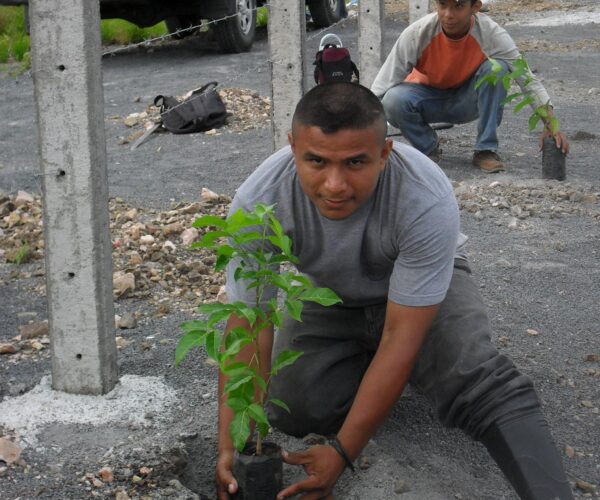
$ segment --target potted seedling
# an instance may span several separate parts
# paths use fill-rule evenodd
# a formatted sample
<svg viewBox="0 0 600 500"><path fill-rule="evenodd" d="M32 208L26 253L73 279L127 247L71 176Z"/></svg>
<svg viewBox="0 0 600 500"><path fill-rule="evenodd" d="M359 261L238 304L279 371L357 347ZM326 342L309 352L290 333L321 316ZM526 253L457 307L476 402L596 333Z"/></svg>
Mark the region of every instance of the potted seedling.
<svg viewBox="0 0 600 500"><path fill-rule="evenodd" d="M209 357L215 361L226 380L222 394L234 416L228 432L237 451L233 472L240 487L236 498L264 500L275 499L282 486L282 469L281 450L277 444L264 441L271 427L264 409L267 402L289 411L285 402L277 399L267 400L267 392L270 378L297 360L303 353L289 350L280 353L267 371L260 363L259 336L266 327L280 328L285 312L295 320L300 321L304 302L308 301L327 306L342 302L332 290L314 287L309 279L293 270L298 261L292 252L292 241L284 232L275 215L274 206L259 205L249 212L238 210L226 219L210 215L198 218L194 223L195 228L212 228L192 247L210 249L216 253L215 271L222 271L232 260L235 264L235 279L245 281L249 289L254 290L256 298L252 306L242 302L202 304L197 310L206 318L182 323L184 333L176 349L176 365L192 348L203 347ZM224 334L219 325L233 316L247 320L248 328L234 328ZM243 349L251 344L256 355L248 364L237 357ZM273 286L280 292L280 299L274 298L263 303L264 293Z"/></svg>
<svg viewBox="0 0 600 500"><path fill-rule="evenodd" d="M559 121L551 110L550 103L545 103L534 108L528 120L529 131L534 131L540 122L553 134L544 138L542 149L542 178L564 180L566 176L566 154L557 147L553 137L559 130ZM491 73L478 80L475 85L476 90L485 83L493 85L502 84L505 90L509 92L512 82L521 83L523 91L510 94L502 101L503 105L516 101L514 112L518 113L526 106L531 106L535 105L535 99L525 88L531 83L532 78L529 66L524 57L521 57L512 63L514 70L510 72L503 72L503 68L494 58L488 58L491 64Z"/></svg>

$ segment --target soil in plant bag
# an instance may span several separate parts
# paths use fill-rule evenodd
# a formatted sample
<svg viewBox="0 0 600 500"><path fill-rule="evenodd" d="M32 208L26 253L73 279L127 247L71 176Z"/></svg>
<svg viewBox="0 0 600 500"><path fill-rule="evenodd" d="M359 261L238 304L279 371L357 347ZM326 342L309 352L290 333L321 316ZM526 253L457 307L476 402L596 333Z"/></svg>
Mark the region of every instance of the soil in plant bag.
<svg viewBox="0 0 600 500"><path fill-rule="evenodd" d="M561 149L557 148L553 137L546 137L543 142L542 153L542 177L545 179L565 180L566 176L566 156Z"/></svg>
<svg viewBox="0 0 600 500"><path fill-rule="evenodd" d="M256 444L252 442L247 444L242 453L237 454L233 467L233 473L238 483L239 488L237 494L233 497L237 500L275 500L278 494L282 489L282 466L281 449L277 444L269 442L263 442L261 456L255 456Z"/></svg>

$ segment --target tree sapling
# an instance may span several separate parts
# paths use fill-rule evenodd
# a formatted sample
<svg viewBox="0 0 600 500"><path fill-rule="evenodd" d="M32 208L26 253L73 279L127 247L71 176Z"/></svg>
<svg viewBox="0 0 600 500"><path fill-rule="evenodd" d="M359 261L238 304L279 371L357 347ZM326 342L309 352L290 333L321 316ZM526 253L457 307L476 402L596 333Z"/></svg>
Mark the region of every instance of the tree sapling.
<svg viewBox="0 0 600 500"><path fill-rule="evenodd" d="M522 54L519 59L511 63L514 70L509 72L503 72L503 68L495 59L487 57L491 64L491 73L479 79L475 84L475 90L485 83L493 85L502 84L507 94L513 82L517 83L523 91L510 94L502 101L503 105L519 100L515 105L514 112L518 113L526 106L532 106L533 110L528 121L529 131L535 130L540 120L547 130L551 132L551 136L545 137L543 143L542 174L544 178L564 180L566 176L565 155L556 145L553 136L559 132L559 121L552 111L552 107L549 102L534 107L536 99L527 91L527 87L533 80L529 65Z"/></svg>
<svg viewBox="0 0 600 500"><path fill-rule="evenodd" d="M279 268L285 266L290 268L299 262L292 252L292 242L275 216L275 207L258 204L251 212L237 211L225 219L214 216L199 217L194 223L195 228L216 227L191 247L212 249L216 255L215 271L221 271L232 261L236 264L234 280L244 280L248 288L255 290L255 299L252 306L242 302L203 304L197 310L207 318L182 323L184 333L176 349L176 361L178 365L191 348L203 346L208 356L215 361L226 380L222 394L234 416L229 429L230 436L237 451L241 454L254 434L253 453L259 457L263 452L263 441L270 427L264 408L268 402L290 411L285 402L277 399L267 400L267 391L270 378L300 357L303 353L289 350L280 353L270 367L261 366L259 337L264 329L281 327L285 311L294 320L300 321L304 302L311 301L327 307L342 301L331 289L315 287L307 277L290 270ZM233 316L246 320L250 328L235 327L222 335L219 324ZM240 351L251 344L255 354L249 363L239 359ZM264 300L266 290L274 287L279 290L281 297Z"/></svg>

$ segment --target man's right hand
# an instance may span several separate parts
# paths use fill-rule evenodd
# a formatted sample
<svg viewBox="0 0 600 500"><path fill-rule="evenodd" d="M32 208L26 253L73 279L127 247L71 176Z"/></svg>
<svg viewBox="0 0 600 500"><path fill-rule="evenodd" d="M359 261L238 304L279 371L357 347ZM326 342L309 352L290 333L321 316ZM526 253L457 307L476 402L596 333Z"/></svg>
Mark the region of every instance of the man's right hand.
<svg viewBox="0 0 600 500"><path fill-rule="evenodd" d="M226 451L221 451L218 458L216 470L216 478L217 494L218 500L229 500L231 495L235 494L238 488L238 484L233 475L232 470L234 458L234 450L228 450Z"/></svg>

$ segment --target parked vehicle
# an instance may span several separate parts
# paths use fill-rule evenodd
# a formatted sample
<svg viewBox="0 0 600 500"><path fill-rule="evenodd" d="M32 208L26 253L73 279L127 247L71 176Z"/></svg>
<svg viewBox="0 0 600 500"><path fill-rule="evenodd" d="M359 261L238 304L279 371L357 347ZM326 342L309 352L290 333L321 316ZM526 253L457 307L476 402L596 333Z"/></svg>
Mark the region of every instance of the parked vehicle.
<svg viewBox="0 0 600 500"><path fill-rule="evenodd" d="M229 53L237 53L250 50L254 40L256 25L256 8L265 4L268 0L100 0L101 19L122 18L141 27L148 27L164 20L169 31L178 39L193 34L193 30L179 31L189 27L199 25L202 19L221 20L211 25L217 42L223 51ZM343 0L306 0L314 23L318 27L327 27L341 18ZM0 5L28 5L28 0L0 0Z"/></svg>

